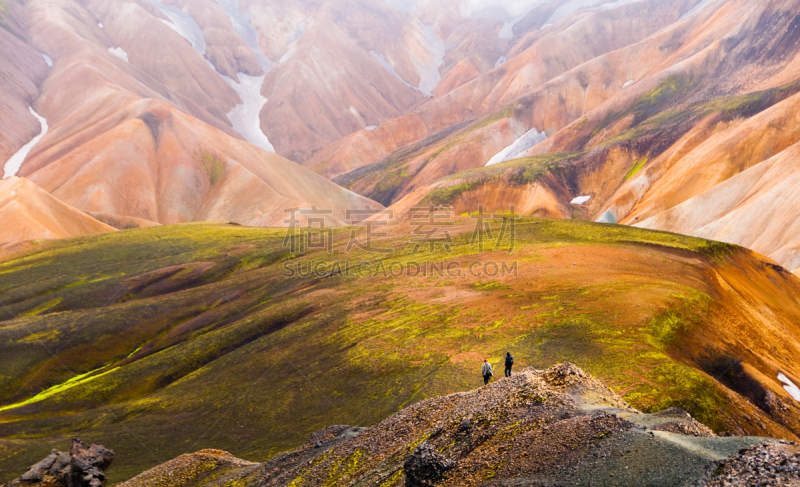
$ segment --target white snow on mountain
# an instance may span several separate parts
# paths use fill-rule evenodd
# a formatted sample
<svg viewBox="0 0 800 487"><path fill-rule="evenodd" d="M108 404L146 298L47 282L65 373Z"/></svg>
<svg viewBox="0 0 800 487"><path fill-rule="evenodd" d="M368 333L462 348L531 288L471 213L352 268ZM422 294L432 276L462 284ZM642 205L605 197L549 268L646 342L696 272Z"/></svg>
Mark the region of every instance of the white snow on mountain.
<svg viewBox="0 0 800 487"><path fill-rule="evenodd" d="M383 55L375 51L370 51L370 53L374 59L375 59L389 72L395 77L406 85L410 88L415 89L419 89L409 83L397 73L393 67L386 59Z"/></svg>
<svg viewBox="0 0 800 487"><path fill-rule="evenodd" d="M777 377L783 384L784 389L792 396L795 400L800 401L800 389L787 377L783 373L779 373Z"/></svg>
<svg viewBox="0 0 800 487"><path fill-rule="evenodd" d="M21 148L7 160L4 166L4 174L3 179L16 175L27 156L32 149L47 132L48 128L47 120L36 112L33 108L29 106L30 113L39 120L41 127L41 132Z"/></svg>
<svg viewBox="0 0 800 487"><path fill-rule="evenodd" d="M203 56L205 53L206 45L202 30L194 19L189 14L174 6L170 5L165 5L157 0L148 0L149 3L160 10L167 16L169 20L159 19L159 20L189 41L193 48Z"/></svg>
<svg viewBox="0 0 800 487"><path fill-rule="evenodd" d="M250 76L243 73L238 73L239 82L225 76L222 76L239 95L243 103L235 106L227 115L235 130L241 134L247 141L270 152L275 152L274 148L260 127L260 112L267 100L261 93L261 89L265 76Z"/></svg>
<svg viewBox="0 0 800 487"><path fill-rule="evenodd" d="M517 139L511 144L491 158L485 165L488 166L508 161L518 157L535 145L547 139L546 134L538 132L538 130L534 127Z"/></svg>
<svg viewBox="0 0 800 487"><path fill-rule="evenodd" d="M545 0L466 0L461 3L459 8L462 16L473 18L489 18L503 22L503 26L498 34L499 38L512 38L514 33L513 30L514 25L523 19L535 7L545 2Z"/></svg>
<svg viewBox="0 0 800 487"><path fill-rule="evenodd" d="M401 12L408 13L412 13L416 7L420 0L383 0L384 3Z"/></svg>
<svg viewBox="0 0 800 487"><path fill-rule="evenodd" d="M439 39L433 27L424 25L421 26L424 37L424 41L427 52L425 58L420 58L412 54L411 59L420 78L418 90L426 96L430 96L433 90L440 80L441 76L439 70L444 61L445 45L443 41Z"/></svg>
<svg viewBox="0 0 800 487"><path fill-rule="evenodd" d="M591 199L591 196L581 196L574 198L571 202L571 204L580 205L581 205L587 202Z"/></svg>
<svg viewBox="0 0 800 487"><path fill-rule="evenodd" d="M258 42L258 33L249 22L250 14L239 9L240 0L214 0L228 15L234 30L256 54L263 70L266 72L272 67L272 63L264 55L260 49ZM304 31L304 27L301 25L295 27L292 36L292 42L296 41Z"/></svg>
<svg viewBox="0 0 800 487"><path fill-rule="evenodd" d="M693 8L684 14L680 19L680 21L702 10L712 3L717 0L704 0L698 4Z"/></svg>
<svg viewBox="0 0 800 487"><path fill-rule="evenodd" d="M115 47L117 48L108 48L108 51L112 54L121 59L127 62L129 62L128 56L126 51L119 47Z"/></svg>

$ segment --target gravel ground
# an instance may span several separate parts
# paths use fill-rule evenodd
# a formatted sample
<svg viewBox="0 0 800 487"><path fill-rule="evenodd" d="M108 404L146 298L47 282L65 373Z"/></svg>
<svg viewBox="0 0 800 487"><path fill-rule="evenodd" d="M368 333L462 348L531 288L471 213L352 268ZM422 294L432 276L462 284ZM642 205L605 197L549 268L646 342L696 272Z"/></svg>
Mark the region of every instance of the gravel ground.
<svg viewBox="0 0 800 487"><path fill-rule="evenodd" d="M750 486L769 486L796 487L800 486L800 444L783 441L771 441L748 449L744 449L722 461L710 463L707 467L707 472L704 478L697 483L697 487Z"/></svg>

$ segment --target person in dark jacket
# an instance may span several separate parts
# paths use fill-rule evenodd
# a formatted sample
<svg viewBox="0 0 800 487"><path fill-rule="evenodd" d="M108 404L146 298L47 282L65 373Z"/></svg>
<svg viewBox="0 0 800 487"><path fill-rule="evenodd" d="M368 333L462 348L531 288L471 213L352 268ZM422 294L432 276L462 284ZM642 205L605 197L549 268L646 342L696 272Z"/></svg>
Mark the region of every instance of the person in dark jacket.
<svg viewBox="0 0 800 487"><path fill-rule="evenodd" d="M488 360L485 359L483 364L482 367L482 374L484 379L484 383L486 386L493 375L493 370L491 364L488 363Z"/></svg>
<svg viewBox="0 0 800 487"><path fill-rule="evenodd" d="M505 358L505 374L506 378L511 376L511 372L514 361L512 356L511 356L510 352L507 352L507 354Z"/></svg>

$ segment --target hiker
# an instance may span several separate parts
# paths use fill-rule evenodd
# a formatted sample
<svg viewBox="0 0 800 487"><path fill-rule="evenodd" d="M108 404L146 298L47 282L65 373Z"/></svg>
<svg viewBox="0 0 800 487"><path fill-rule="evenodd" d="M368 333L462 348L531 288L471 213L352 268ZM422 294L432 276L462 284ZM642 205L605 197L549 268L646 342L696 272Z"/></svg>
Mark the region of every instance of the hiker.
<svg viewBox="0 0 800 487"><path fill-rule="evenodd" d="M484 359L484 362L482 368L482 373L484 380L484 384L487 385L490 379L493 375L493 371L492 367L490 363L488 363L488 360Z"/></svg>
<svg viewBox="0 0 800 487"><path fill-rule="evenodd" d="M507 352L507 354L505 358L505 377L510 377L511 375L511 370L514 362L513 358L510 353L511 352Z"/></svg>

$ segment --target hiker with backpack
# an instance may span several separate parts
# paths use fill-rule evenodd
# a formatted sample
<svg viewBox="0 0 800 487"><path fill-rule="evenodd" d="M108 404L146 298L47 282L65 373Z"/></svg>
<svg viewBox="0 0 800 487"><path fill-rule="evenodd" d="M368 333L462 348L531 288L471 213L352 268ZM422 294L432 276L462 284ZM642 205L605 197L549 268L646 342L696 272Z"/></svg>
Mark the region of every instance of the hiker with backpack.
<svg viewBox="0 0 800 487"><path fill-rule="evenodd" d="M482 373L484 380L484 385L487 385L489 381L493 375L493 371L492 367L490 363L488 363L488 360L484 359L484 362L482 368Z"/></svg>
<svg viewBox="0 0 800 487"><path fill-rule="evenodd" d="M511 352L507 352L507 354L505 358L505 377L510 377L511 375L511 370L514 362L513 358L510 353Z"/></svg>

